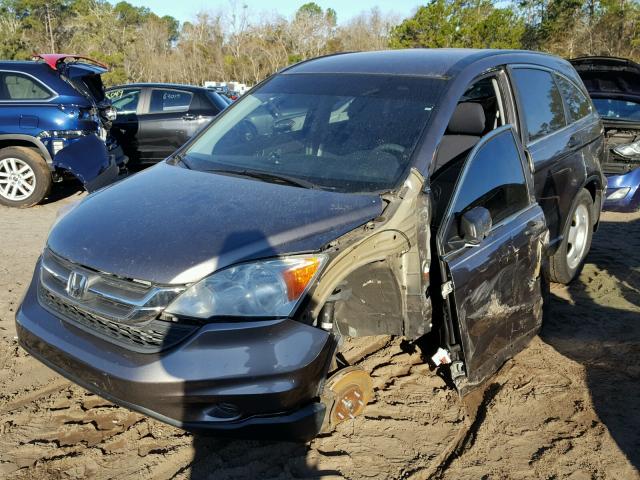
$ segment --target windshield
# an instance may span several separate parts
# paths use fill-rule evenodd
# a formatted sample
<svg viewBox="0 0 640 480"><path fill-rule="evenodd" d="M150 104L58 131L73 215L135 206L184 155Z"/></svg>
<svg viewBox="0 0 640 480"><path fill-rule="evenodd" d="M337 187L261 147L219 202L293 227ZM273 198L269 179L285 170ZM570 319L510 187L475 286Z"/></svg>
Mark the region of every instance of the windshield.
<svg viewBox="0 0 640 480"><path fill-rule="evenodd" d="M375 192L393 189L401 180L443 85L444 80L403 76L335 74L283 74L273 78L255 92L246 95L200 136L184 153L183 161L190 168L207 171L252 173L256 177L270 182L279 177L297 180L297 185L346 192Z"/></svg>
<svg viewBox="0 0 640 480"><path fill-rule="evenodd" d="M640 103L626 100L596 98L592 100L596 109L601 117L612 119L640 122Z"/></svg>

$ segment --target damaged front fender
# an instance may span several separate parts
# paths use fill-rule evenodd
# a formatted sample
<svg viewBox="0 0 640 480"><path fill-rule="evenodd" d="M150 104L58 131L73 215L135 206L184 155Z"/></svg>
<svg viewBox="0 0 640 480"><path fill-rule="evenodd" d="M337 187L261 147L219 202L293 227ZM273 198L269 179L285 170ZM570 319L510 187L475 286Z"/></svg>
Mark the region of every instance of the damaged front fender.
<svg viewBox="0 0 640 480"><path fill-rule="evenodd" d="M335 328L340 334L355 337L374 335L401 335L414 339L428 332L431 327L432 306L427 291L429 286L428 275L430 260L430 212L428 198L423 192L424 178L413 169L403 188L396 196L388 198L389 203L382 216L332 242L325 251L333 257L320 278L312 295L312 319L322 318L323 328ZM327 319L320 311L330 303L331 318Z"/></svg>
<svg viewBox="0 0 640 480"><path fill-rule="evenodd" d="M78 178L88 192L92 192L115 181L119 172L119 168L109 156L104 142L94 135L86 135L64 148L54 157L53 162L55 167L66 171Z"/></svg>

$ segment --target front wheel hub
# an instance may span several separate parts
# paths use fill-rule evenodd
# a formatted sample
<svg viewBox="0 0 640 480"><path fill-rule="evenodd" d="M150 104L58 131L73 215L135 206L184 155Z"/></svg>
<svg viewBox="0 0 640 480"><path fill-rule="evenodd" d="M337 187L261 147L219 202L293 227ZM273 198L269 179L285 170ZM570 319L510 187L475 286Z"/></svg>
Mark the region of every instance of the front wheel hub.
<svg viewBox="0 0 640 480"><path fill-rule="evenodd" d="M337 372L330 377L326 383L323 395L323 401L327 407L328 414L325 420L325 429L332 429L338 424L349 419L353 419L362 413L366 405L373 398L373 383L371 378L367 372L360 368L351 366L343 369Z"/></svg>

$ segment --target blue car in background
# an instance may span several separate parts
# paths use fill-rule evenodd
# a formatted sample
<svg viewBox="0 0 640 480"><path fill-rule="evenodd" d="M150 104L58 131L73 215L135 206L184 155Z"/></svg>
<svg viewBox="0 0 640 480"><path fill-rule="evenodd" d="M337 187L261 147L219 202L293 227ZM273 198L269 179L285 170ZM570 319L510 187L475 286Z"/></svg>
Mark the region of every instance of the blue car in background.
<svg viewBox="0 0 640 480"><path fill-rule="evenodd" d="M0 204L11 207L29 207L41 202L49 193L52 185L70 174L80 180L87 190L92 191L113 181L127 160L117 143L108 133L116 114L105 94L101 75L107 71L107 67L89 59L73 55L52 54L38 56L32 61L0 61Z"/></svg>
<svg viewBox="0 0 640 480"><path fill-rule="evenodd" d="M583 57L570 60L580 75L592 99L594 106L602 118L605 130L605 138L608 150L602 168L608 180L604 210L627 212L638 210L640 206L640 65L630 60L611 57Z"/></svg>

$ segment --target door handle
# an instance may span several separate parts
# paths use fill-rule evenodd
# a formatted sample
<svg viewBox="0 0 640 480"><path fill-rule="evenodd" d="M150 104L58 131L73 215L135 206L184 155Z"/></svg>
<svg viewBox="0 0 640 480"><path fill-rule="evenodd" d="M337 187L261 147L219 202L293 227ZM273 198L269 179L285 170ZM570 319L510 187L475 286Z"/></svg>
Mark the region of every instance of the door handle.
<svg viewBox="0 0 640 480"><path fill-rule="evenodd" d="M196 116L192 114L186 114L181 118L184 120L191 121L196 119Z"/></svg>

